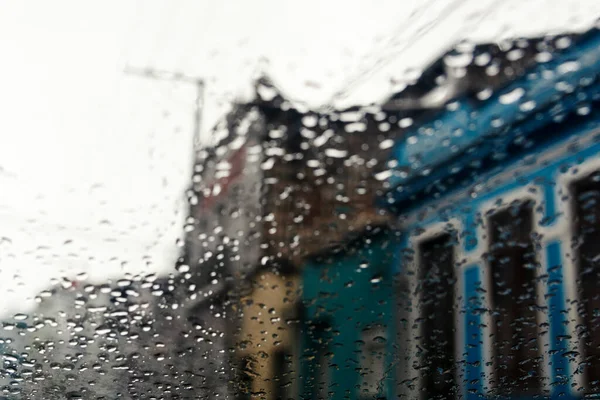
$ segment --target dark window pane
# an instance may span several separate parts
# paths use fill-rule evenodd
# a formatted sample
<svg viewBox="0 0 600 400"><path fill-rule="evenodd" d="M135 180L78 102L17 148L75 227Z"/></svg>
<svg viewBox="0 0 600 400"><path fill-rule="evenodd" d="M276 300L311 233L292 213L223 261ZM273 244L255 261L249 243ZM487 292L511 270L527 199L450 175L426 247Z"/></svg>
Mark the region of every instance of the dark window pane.
<svg viewBox="0 0 600 400"><path fill-rule="evenodd" d="M252 398L253 386L253 376L256 374L253 370L253 362L252 358L247 356L242 359L240 363L239 380L239 388L237 398L239 400L249 400Z"/></svg>
<svg viewBox="0 0 600 400"><path fill-rule="evenodd" d="M315 385L314 390L314 394L313 398L316 400L325 400L329 398L328 391L329 393L329 362L327 358L327 353L324 349L319 352L317 359L317 364L315 370L316 374L314 378Z"/></svg>
<svg viewBox="0 0 600 400"><path fill-rule="evenodd" d="M293 356L287 349L282 349L275 352L273 361L274 365L274 391L273 395L275 400L287 400L295 398L293 388L295 382Z"/></svg>
<svg viewBox="0 0 600 400"><path fill-rule="evenodd" d="M329 360L330 354L330 338L329 333L331 330L331 324L327 321L318 320L307 324L307 332L306 339L308 339L307 348L305 355L307 379L303 381L304 387L304 397L316 400L324 400L329 398L328 394L330 382Z"/></svg>
<svg viewBox="0 0 600 400"><path fill-rule="evenodd" d="M584 373L587 391L593 393L600 393L600 331L599 327L600 321L600 293L598 289L600 281L600 173L595 173L573 185L575 234L577 265L577 285L579 296L578 311L583 323L583 330L580 337L582 346L584 361Z"/></svg>
<svg viewBox="0 0 600 400"><path fill-rule="evenodd" d="M536 316L536 292L535 277L536 259L532 236L533 222L533 202L524 202L512 206L491 216L489 221L490 249L490 265L492 277L493 340L495 380L494 385L499 394L534 394L540 391L540 377L538 339L538 328Z"/></svg>
<svg viewBox="0 0 600 400"><path fill-rule="evenodd" d="M394 359L396 363L394 367L395 369L395 395L400 398L408 396L410 391L409 379L413 374L413 366L411 360L413 349L411 342L407 339L410 335L411 328L409 323L412 306L412 293L409 278L406 274L398 274L395 278L395 290L396 296L394 305L395 327ZM401 258L404 265L411 263L413 258L405 255ZM411 256L414 253L410 252Z"/></svg>
<svg viewBox="0 0 600 400"><path fill-rule="evenodd" d="M453 235L445 234L423 242L420 246L419 275L421 297L422 339L423 351L421 372L423 380L425 399L453 399L457 387L455 377L455 326L454 293L455 284Z"/></svg>

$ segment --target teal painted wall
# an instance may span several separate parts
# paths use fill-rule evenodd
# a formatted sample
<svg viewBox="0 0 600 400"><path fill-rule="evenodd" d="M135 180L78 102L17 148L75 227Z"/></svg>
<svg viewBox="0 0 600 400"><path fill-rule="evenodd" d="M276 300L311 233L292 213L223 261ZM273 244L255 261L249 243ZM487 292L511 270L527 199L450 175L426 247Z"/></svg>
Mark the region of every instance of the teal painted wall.
<svg viewBox="0 0 600 400"><path fill-rule="evenodd" d="M386 359L384 363L387 378L381 389L381 396L388 396L393 379L392 354L394 327L389 324L394 306L393 275L396 269L397 241L395 233L385 230L374 236L366 236L349 244L339 253L315 257L306 263L303 270L303 300L305 309L303 332L303 356L301 360L301 392L304 399L317 399L320 394L318 387L320 377L327 373L329 386L325 389L330 399L360 399L361 386L361 359L363 331L376 324L381 324L385 329ZM328 365L327 369L319 368L323 355Z"/></svg>

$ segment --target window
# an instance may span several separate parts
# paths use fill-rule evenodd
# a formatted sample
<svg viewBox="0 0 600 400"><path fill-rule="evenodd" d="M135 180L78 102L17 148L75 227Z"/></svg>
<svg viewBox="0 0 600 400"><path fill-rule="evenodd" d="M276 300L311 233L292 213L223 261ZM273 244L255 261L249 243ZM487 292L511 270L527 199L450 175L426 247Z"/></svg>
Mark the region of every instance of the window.
<svg viewBox="0 0 600 400"><path fill-rule="evenodd" d="M275 392L275 399L281 399L286 400L298 398L299 380L299 372L300 364L298 356L302 350L301 347L302 334L301 327L301 322L305 320L305 310L304 306L301 302L297 302L294 306L289 308L284 311L284 317L289 328L287 333L289 337L285 342L288 343L279 350L275 352L274 368Z"/></svg>
<svg viewBox="0 0 600 400"><path fill-rule="evenodd" d="M419 246L419 257L418 262L419 268L421 332L422 354L421 371L424 399L453 399L457 390L455 351L455 321L454 298L455 284L454 261L454 234L443 234L423 242Z"/></svg>
<svg viewBox="0 0 600 400"><path fill-rule="evenodd" d="M273 369L274 367L274 400L289 400L294 398L294 393L293 388L295 381L293 355L286 349L284 349L274 352Z"/></svg>
<svg viewBox="0 0 600 400"><path fill-rule="evenodd" d="M318 375L316 381L316 386L314 392L316 396L315 399L318 400L326 400L330 398L329 392L330 392L330 370L328 355L326 350L322 350L319 354L317 367Z"/></svg>
<svg viewBox="0 0 600 400"><path fill-rule="evenodd" d="M383 386L383 381L385 376L386 338L385 327L378 326L366 330L362 333L364 345L361 360L361 378L362 382L360 388L360 399L385 399L380 395L384 393Z"/></svg>
<svg viewBox="0 0 600 400"><path fill-rule="evenodd" d="M247 357L243 357L240 363L239 374L239 386L238 391L237 400L249 400L252 398L254 378L255 374L253 366L254 360L249 356L245 356Z"/></svg>
<svg viewBox="0 0 600 400"><path fill-rule="evenodd" d="M536 316L536 258L533 239L533 202L518 202L504 210L494 213L489 220L490 257L493 330L492 340L495 377L493 385L500 394L534 394L540 391L540 376L538 338L538 326Z"/></svg>
<svg viewBox="0 0 600 400"><path fill-rule="evenodd" d="M411 328L409 323L412 306L412 292L410 288L410 280L406 273L399 273L395 278L395 301L394 305L395 309L394 315L395 321L394 351L395 387L395 396L409 396L410 389L407 383L414 373L412 367L411 356L413 352L410 339L410 334ZM401 262L405 265L413 260L411 251L411 256L403 255Z"/></svg>
<svg viewBox="0 0 600 400"><path fill-rule="evenodd" d="M419 400L600 400L600 183L600 0L506 1L427 0L407 2L234 0L230 8L222 1L15 1L7 7L0 1L0 30L5 58L0 77L0 261L0 399ZM506 195L523 200L507 209Z"/></svg>
<svg viewBox="0 0 600 400"><path fill-rule="evenodd" d="M330 353L329 346L329 333L331 330L331 324L326 321L319 320L308 324L308 331L313 333L309 335L309 357L307 358L308 364L308 377L305 388L305 397L315 400L325 400L329 398L330 372L329 359Z"/></svg>
<svg viewBox="0 0 600 400"><path fill-rule="evenodd" d="M580 339L582 346L586 391L590 393L600 393L600 295L598 289L600 281L600 172L597 172L577 182L572 186L574 219L574 240L576 252L577 266L576 282L579 300L577 313L581 318L583 326Z"/></svg>

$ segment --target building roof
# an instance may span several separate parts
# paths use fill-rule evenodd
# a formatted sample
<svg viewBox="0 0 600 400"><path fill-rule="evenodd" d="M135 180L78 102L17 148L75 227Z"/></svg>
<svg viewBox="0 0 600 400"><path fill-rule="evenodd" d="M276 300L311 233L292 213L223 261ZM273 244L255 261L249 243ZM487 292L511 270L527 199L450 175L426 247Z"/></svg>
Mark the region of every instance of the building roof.
<svg viewBox="0 0 600 400"><path fill-rule="evenodd" d="M413 127L395 146L392 157L396 165L389 181L392 190L387 194L386 203L396 205L411 198L418 192L432 190L432 185L439 184L443 178L453 175L458 177L473 161L516 150L511 146L517 139L526 137L550 124L559 122L583 104L596 100L600 94L597 79L600 68L600 35L597 30L593 30L579 37L564 39L573 42L561 49L555 40L552 52L546 50L538 52L534 63L522 74L500 89L489 93L489 97L482 100L474 99L465 93L442 110L431 120Z"/></svg>
<svg viewBox="0 0 600 400"><path fill-rule="evenodd" d="M302 237L303 257L332 251L375 227L385 225L390 217L377 212L375 195L370 199L351 198L346 212L351 218L345 222L338 219L336 210L327 208L328 202L335 203L333 184L317 183L324 180L310 174L313 169L307 167L307 160L318 161L323 174L336 182L348 181L351 170L347 165L349 156L360 156L364 160L379 159L374 165L361 172L370 186L369 193L384 193L384 187L378 184L377 174L389 170L386 161L390 156L397 165L387 183L396 189L410 184L417 192L448 171L447 163L453 160L463 162L468 149L490 135L497 135L505 130L555 103L557 89L547 90L567 78L574 82L589 76L596 66L593 56L595 35L591 33L584 37L574 36L560 36L452 49L430 65L416 82L393 96L379 108L353 108L327 114L304 110L288 101L268 78L262 77L255 83L256 95L251 102L237 105L227 118L226 129L233 130L251 109L259 110L266 120L265 132L256 132L259 141L266 141L283 150L285 155L302 154L300 158L275 157L278 161L277 166L265 172L264 180L272 175L279 183L271 188L274 193L287 188L306 189L307 184L316 197L312 199L323 212L311 222L295 223L287 220L291 211L279 200L266 204L276 216L278 231L273 237L274 243L291 240L282 232L282 228L294 224L294 235ZM409 191L399 192L388 192L388 202L396 204L409 198ZM314 146L315 139L328 133L337 140L326 140L324 147ZM486 152L497 150L490 142L486 150L482 146L470 157L484 157ZM586 61L578 69L567 63L573 57L580 59L585 54ZM282 126L286 132L279 138L272 138L269 132ZM327 157L324 149L337 149L344 157ZM379 146L383 140L393 140L397 144L389 150ZM218 146L227 147L236 137L230 133ZM526 101L534 101L537 105L528 111ZM361 218L358 214L369 210L370 217ZM296 174L301 171L307 175L298 180ZM505 122L496 128L498 117ZM400 121L412 120L412 126ZM313 133L306 133L307 125Z"/></svg>

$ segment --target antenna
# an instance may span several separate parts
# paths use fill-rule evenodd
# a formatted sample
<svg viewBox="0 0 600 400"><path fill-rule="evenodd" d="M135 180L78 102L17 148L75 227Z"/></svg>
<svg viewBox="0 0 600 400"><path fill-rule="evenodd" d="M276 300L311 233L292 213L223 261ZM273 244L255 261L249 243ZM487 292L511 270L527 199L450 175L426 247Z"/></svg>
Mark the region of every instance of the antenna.
<svg viewBox="0 0 600 400"><path fill-rule="evenodd" d="M155 80L170 81L187 83L195 85L196 89L196 96L194 104L194 123L192 143L192 168L198 160L197 152L200 141L201 121L204 102L204 79L202 78L186 75L182 73L145 68L137 68L126 66L123 73L144 77ZM187 245L182 256L187 259L190 250ZM188 203L188 211L191 215L195 207L190 203ZM183 234L186 236L186 241L188 243L187 234ZM194 168L191 173L194 174Z"/></svg>
<svg viewBox="0 0 600 400"><path fill-rule="evenodd" d="M194 84L196 87L196 95L194 107L194 121L193 144L193 151L195 152L199 145L201 129L202 111L204 104L204 92L205 84L203 78L196 77L177 72L173 72L169 71L146 68L139 68L127 66L123 71L127 74L136 75L151 79L158 80L180 82Z"/></svg>

